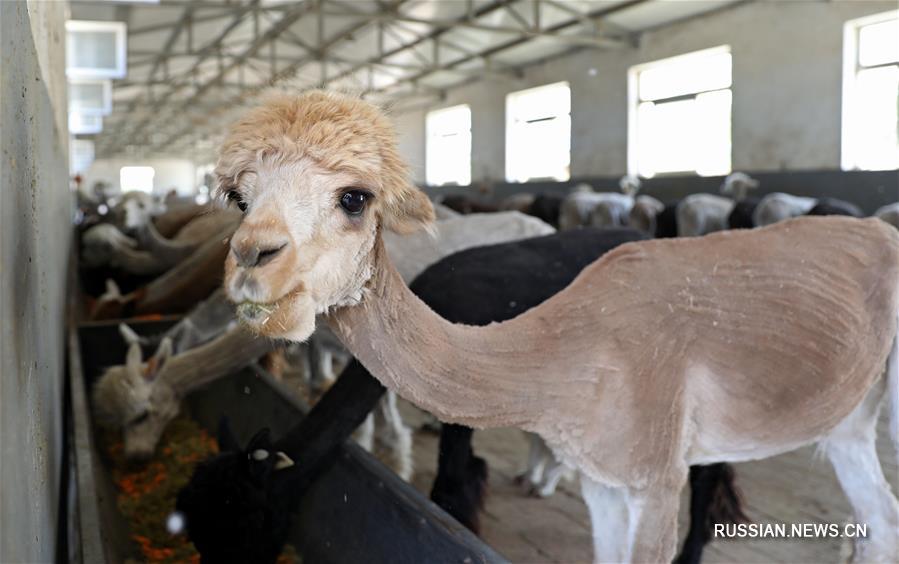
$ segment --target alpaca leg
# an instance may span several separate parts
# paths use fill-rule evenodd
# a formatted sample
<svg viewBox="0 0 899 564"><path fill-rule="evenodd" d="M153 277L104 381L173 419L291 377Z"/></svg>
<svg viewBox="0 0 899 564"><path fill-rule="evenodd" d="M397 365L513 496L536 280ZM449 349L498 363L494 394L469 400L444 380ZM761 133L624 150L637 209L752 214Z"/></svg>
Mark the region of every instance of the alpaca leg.
<svg viewBox="0 0 899 564"><path fill-rule="evenodd" d="M551 454L545 473L543 484L537 492L540 497L549 497L553 495L557 487L559 482L567 470L566 466Z"/></svg>
<svg viewBox="0 0 899 564"><path fill-rule="evenodd" d="M875 386L861 405L823 440L823 446L833 466L842 487L853 509L855 523L868 524L868 537L855 539L853 562L894 562L899 551L899 503L885 480L876 450L876 422L883 391L882 386Z"/></svg>
<svg viewBox="0 0 899 564"><path fill-rule="evenodd" d="M613 487L597 482L582 474L581 479L581 485L584 501L588 508L591 520L594 554L594 562L620 563L627 560L628 518L628 512L626 490L618 487Z"/></svg>
<svg viewBox="0 0 899 564"><path fill-rule="evenodd" d="M401 478L407 481L411 479L413 470L412 457L412 434L410 429L403 421L397 406L395 393L387 392L381 401L376 414L376 435L380 448L389 451L393 469Z"/></svg>
<svg viewBox="0 0 899 564"><path fill-rule="evenodd" d="M541 437L533 433L526 433L529 439L529 450L527 466L524 471L515 477L515 483L521 485L526 492L530 492L542 479L546 458L546 447L544 442Z"/></svg>
<svg viewBox="0 0 899 564"><path fill-rule="evenodd" d="M374 416L370 413L363 422L356 430L353 434L353 438L359 445L362 448L368 452L372 452L374 440Z"/></svg>
<svg viewBox="0 0 899 564"><path fill-rule="evenodd" d="M676 552L677 534L677 520L679 504L679 487L657 487L651 490L638 492L630 491L626 496L628 519L628 552L627 561L637 563L660 562L671 562Z"/></svg>

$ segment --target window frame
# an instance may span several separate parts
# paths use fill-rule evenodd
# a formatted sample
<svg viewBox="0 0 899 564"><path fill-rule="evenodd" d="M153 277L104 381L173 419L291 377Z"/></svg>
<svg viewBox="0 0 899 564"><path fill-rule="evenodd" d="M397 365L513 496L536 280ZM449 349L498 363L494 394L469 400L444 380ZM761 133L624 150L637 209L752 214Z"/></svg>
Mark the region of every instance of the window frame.
<svg viewBox="0 0 899 564"><path fill-rule="evenodd" d="M553 180L565 182L571 179L571 143L572 125L571 87L570 82L566 80L540 85L508 93L505 98L505 119L506 123L505 132L505 168L504 174L506 182L522 183L536 181ZM567 88L568 100L568 112L564 114L560 113L554 113L550 116L525 121L531 123L550 121L564 116L568 116L568 153L567 176L563 178L555 176L532 176L525 180L521 180L517 175L513 176L515 170L512 166L513 158L511 151L512 145L509 141L513 134L518 122L517 117L510 112L510 108L516 98L553 88Z"/></svg>
<svg viewBox="0 0 899 564"><path fill-rule="evenodd" d="M66 74L69 79L124 79L127 74L127 26L126 22L112 21L68 20L66 24ZM72 61L69 57L74 57L73 40L73 35L80 32L89 32L112 33L115 38L115 60L116 64L114 68L85 67L69 66Z"/></svg>
<svg viewBox="0 0 899 564"><path fill-rule="evenodd" d="M648 102L658 105L689 100L695 100L701 95L716 92L731 91L730 134L730 152L727 170L724 174L729 174L733 168L733 93L734 89L733 76L733 53L730 45L726 44L633 65L629 68L627 81L628 93L627 161L627 173L642 178L676 176L693 173L698 176L719 176L721 173L703 174L694 169L686 169L675 171L656 172L651 176L646 176L640 173L640 138L639 109L641 104ZM725 53L731 55L731 80L727 87L699 89L688 93L653 99L642 99L640 95L640 73L669 64L674 64L689 59L707 57Z"/></svg>
<svg viewBox="0 0 899 564"><path fill-rule="evenodd" d="M895 168L879 169L868 169L859 167L857 155L859 148L854 147L855 131L856 123L854 117L854 111L857 95L856 90L859 73L864 70L891 67L899 68L899 60L871 65L863 65L860 61L860 36L862 28L895 19L899 20L899 10L888 11L846 21L843 30L843 65L842 88L842 107L840 129L840 165L842 170L895 170Z"/></svg>
<svg viewBox="0 0 899 564"><path fill-rule="evenodd" d="M463 186L470 185L472 181L472 162L473 140L473 116L470 104L463 103L427 111L425 118L425 183L430 186ZM467 182L452 180L437 183L433 181L432 170L432 140L436 135L432 135L431 124L434 117L440 114L459 110L464 108L468 113L469 122L468 135L468 150L467 159L468 167L467 174L462 176L462 181L467 177Z"/></svg>

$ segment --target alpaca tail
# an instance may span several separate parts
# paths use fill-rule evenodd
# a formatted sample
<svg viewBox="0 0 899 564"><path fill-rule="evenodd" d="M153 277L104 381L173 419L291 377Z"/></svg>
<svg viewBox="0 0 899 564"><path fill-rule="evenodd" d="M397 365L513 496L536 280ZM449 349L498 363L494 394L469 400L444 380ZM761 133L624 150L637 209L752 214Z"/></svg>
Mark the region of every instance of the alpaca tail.
<svg viewBox="0 0 899 564"><path fill-rule="evenodd" d="M714 465L718 468L710 502L709 514L706 524L708 539L712 536L715 523L731 523L736 524L751 522L743 510L742 495L739 489L734 483L735 473L732 466L724 463Z"/></svg>

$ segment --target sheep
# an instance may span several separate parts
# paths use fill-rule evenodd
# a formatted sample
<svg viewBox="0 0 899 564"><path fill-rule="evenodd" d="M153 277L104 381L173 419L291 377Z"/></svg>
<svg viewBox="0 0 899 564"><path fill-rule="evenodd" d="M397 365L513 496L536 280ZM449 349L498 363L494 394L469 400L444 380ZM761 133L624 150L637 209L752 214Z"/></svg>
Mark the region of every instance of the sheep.
<svg viewBox="0 0 899 564"><path fill-rule="evenodd" d="M882 207L875 211L874 216L890 224L899 229L899 202L891 204L889 204Z"/></svg>

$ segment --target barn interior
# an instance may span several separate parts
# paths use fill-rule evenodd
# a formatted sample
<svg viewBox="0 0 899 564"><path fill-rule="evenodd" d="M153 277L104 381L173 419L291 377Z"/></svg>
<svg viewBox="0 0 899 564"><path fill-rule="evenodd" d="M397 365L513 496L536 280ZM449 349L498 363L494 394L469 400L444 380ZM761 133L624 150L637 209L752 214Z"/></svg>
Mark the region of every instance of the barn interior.
<svg viewBox="0 0 899 564"><path fill-rule="evenodd" d="M384 231L385 251L412 292L447 321L468 326L515 320L568 287L587 266L615 247L662 249L746 236L735 276L753 281L749 260L765 255L760 232L830 221L831 229L808 245L840 249L843 226L862 225L886 238L871 269L886 280L883 299L894 305L897 237L882 224L899 225L899 10L894 0L7 0L0 2L0 311L3 327L0 360L0 562L195 562L407 562L543 562L638 561L640 542L660 542L658 530L629 530L640 517L587 507L578 453L591 447L543 432L538 400L521 390L528 424L472 424L481 399L461 384L425 377L436 397L446 390L471 401L442 421L421 405L434 397L411 394L363 357L355 361L341 332L323 320L344 303L321 308L315 332L300 341L254 333L245 322L277 315L264 304L236 301L227 268L262 269L287 260L281 249L235 243L261 208L233 171L236 123L264 104L314 104L314 90L379 107L397 140L377 138L379 168L398 154L411 186L425 194L436 212L436 228L405 235ZM841 366L877 365L868 380L888 383L876 410L872 454L839 475L824 440L837 422L806 438L749 455L693 456L678 485L676 562L877 562L876 550L899 550L899 442L899 370L887 353ZM809 378L837 370L823 361L876 338L895 342L896 320L852 334L850 321L836 320L818 341L776 344L779 326L743 302L736 318L709 333L758 358L736 368L746 376L787 363L767 354L809 354ZM590 328L564 319L541 329L546 361L505 367L509 373L533 371L546 398L568 397L592 372L561 361L560 335ZM836 396L868 397L847 384L812 384L786 369L784 390L808 387L808 405ZM799 305L819 288L788 268L771 275L795 278L800 298L773 299L801 327L815 325ZM803 421L805 402L781 408L758 387L768 409L734 423L750 431L786 415ZM331 206L349 218L389 197L352 185ZM375 356L430 358L409 331ZM634 295L675 284L672 268L624 283ZM263 160L281 139L248 126L241 141ZM661 409L652 394L660 385L609 409L645 414ZM649 323L633 314L647 343L683 330L662 320ZM611 527L633 550L610 557L595 527ZM755 346L730 340L728 326L761 327ZM238 478L211 478L209 460L233 460ZM271 212L295 227L309 207L284 205ZM860 502L850 497L869 471L878 495ZM333 140L334 152L364 159L366 148ZM349 139L372 139L381 122L362 122ZM622 443L601 454L615 460L640 447ZM445 374L462 373L465 359L446 357ZM620 339L640 359L659 353ZM799 234L794 271L806 272ZM851 298L829 288L828 303ZM491 409L518 409L512 399ZM264 489L264 503L245 492Z"/></svg>

